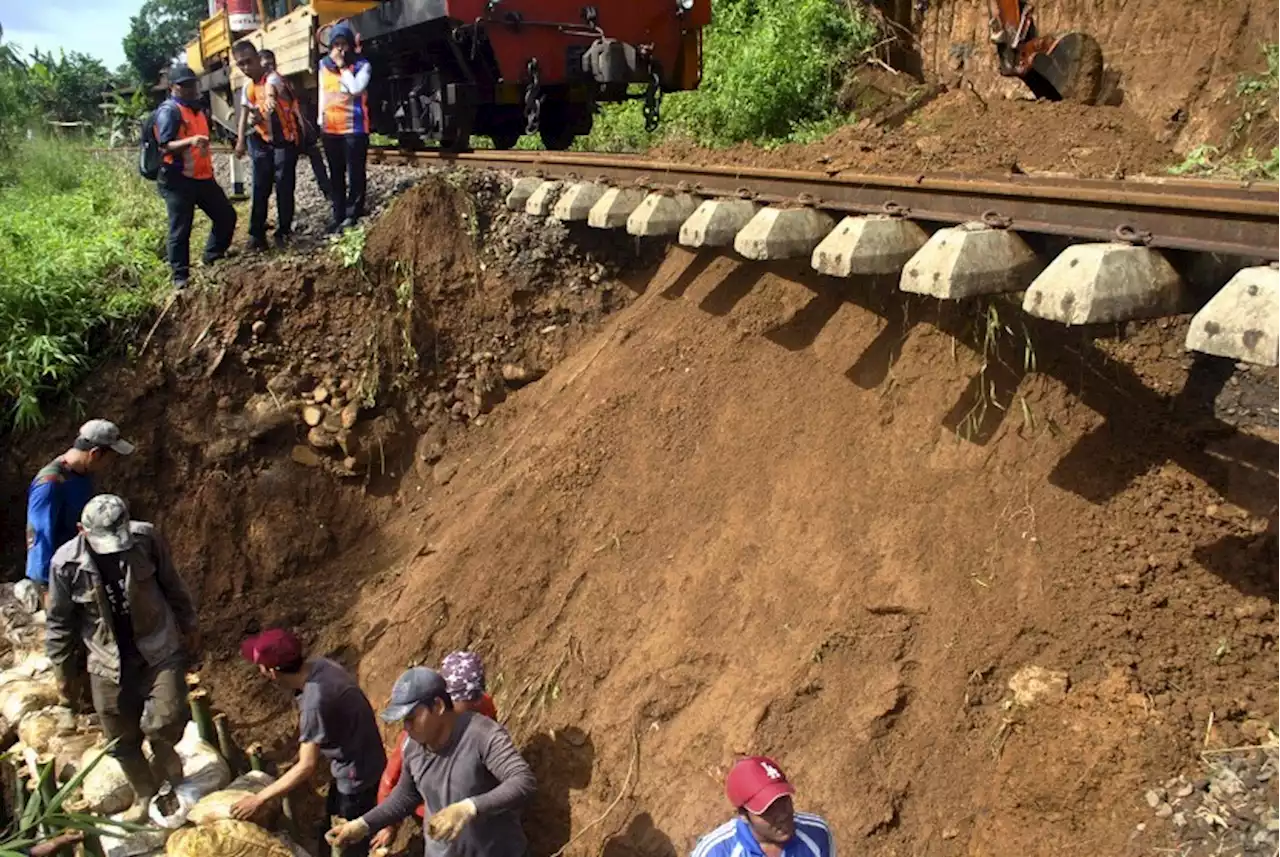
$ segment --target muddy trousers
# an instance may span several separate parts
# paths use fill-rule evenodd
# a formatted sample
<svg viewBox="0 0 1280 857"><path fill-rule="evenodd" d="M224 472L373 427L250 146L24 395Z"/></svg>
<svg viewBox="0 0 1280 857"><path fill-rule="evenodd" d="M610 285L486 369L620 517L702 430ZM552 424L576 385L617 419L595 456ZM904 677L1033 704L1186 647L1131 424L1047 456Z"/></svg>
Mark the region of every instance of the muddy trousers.
<svg viewBox="0 0 1280 857"><path fill-rule="evenodd" d="M337 782L331 780L326 801L326 815L319 842L324 843L323 833L330 828L329 821L334 815L349 821L358 819L377 805L377 786L351 795L339 792ZM342 848L342 857L367 857L370 847L368 838L363 842Z"/></svg>
<svg viewBox="0 0 1280 857"><path fill-rule="evenodd" d="M185 669L181 659L173 659L157 667L136 658L122 662L119 683L90 674L91 695L107 741L120 740L111 754L119 763L139 799L153 797L164 780L175 784L182 779L182 763L174 747L180 741L189 716L184 675ZM141 749L144 737L150 742L153 759L148 763Z"/></svg>
<svg viewBox="0 0 1280 857"><path fill-rule="evenodd" d="M366 166L369 137L362 135L342 135L324 134L323 145L330 169L330 176L333 225L337 226L348 220L354 221L364 216L367 184Z"/></svg>
<svg viewBox="0 0 1280 857"><path fill-rule="evenodd" d="M204 212L212 221L212 228L205 246L203 258L206 264L214 261L223 256L231 244L237 220L236 212L220 186L214 179L192 179L182 175L162 175L157 182L158 191L165 202L168 214L167 256L174 283L184 283L188 281L190 262L190 240L196 208Z"/></svg>
<svg viewBox="0 0 1280 857"><path fill-rule="evenodd" d="M248 142L251 157L252 173L251 213L248 234L254 242L266 242L268 205L273 189L276 196L277 219L275 232L276 236L285 237L291 235L295 206L296 168L299 150L290 144L271 145L251 135Z"/></svg>

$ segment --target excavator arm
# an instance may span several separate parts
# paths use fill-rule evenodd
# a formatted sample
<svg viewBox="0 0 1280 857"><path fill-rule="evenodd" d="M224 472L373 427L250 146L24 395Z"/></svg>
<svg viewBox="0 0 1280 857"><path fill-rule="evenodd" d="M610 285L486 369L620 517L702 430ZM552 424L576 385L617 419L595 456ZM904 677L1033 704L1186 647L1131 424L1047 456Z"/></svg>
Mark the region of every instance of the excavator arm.
<svg viewBox="0 0 1280 857"><path fill-rule="evenodd" d="M1042 36L1037 32L1031 3L1026 0L988 0L990 39L996 51L1000 74L1021 78L1037 97L1052 100L1067 100L1088 103L1095 101L1101 89L1103 66L1101 47L1092 36L1081 32L1069 32L1060 36Z"/></svg>

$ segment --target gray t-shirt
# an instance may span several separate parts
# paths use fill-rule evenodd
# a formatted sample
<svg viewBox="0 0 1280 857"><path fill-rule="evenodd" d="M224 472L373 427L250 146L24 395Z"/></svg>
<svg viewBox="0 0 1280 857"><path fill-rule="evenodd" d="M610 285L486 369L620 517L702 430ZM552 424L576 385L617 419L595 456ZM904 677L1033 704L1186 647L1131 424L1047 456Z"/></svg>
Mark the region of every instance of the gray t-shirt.
<svg viewBox="0 0 1280 857"><path fill-rule="evenodd" d="M426 857L525 857L528 845L521 825L519 808L533 796L537 784L532 771L516 749L508 732L495 721L471 711L458 716L449 744L436 753L409 738L404 745L401 776L394 790L382 804L362 817L374 832L410 816L420 802L425 803L424 833ZM431 815L447 806L469 798L475 803L477 814L452 843L436 842L426 835Z"/></svg>
<svg viewBox="0 0 1280 857"><path fill-rule="evenodd" d="M386 764L386 757L372 707L352 676L338 664L328 659L318 658L312 661L305 685L297 700L300 710L300 743L315 743L330 762L332 775L340 793L353 794L376 788Z"/></svg>

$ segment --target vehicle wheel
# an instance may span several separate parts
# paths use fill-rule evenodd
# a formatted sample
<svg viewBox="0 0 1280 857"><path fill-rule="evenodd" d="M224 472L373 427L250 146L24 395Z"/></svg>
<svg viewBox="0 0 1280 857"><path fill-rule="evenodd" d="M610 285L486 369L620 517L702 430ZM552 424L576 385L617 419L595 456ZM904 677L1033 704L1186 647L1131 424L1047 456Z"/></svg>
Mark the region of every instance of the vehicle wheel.
<svg viewBox="0 0 1280 857"><path fill-rule="evenodd" d="M551 151L563 151L568 149L572 144L576 136L571 128L566 125L544 125L539 132L540 138L545 148Z"/></svg>
<svg viewBox="0 0 1280 857"><path fill-rule="evenodd" d="M495 149L502 150L512 149L517 145L521 136L520 132L491 133L490 138Z"/></svg>

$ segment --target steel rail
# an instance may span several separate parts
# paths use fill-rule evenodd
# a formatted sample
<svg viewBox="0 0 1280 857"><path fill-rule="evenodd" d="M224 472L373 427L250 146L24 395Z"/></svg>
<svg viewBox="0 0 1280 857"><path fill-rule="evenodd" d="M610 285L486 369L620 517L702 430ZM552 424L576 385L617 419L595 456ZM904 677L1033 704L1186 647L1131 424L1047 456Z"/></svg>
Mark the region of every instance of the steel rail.
<svg viewBox="0 0 1280 857"><path fill-rule="evenodd" d="M1179 179L1115 180L1079 179L1055 176L935 174L930 175L827 173L647 161L640 157L573 153L478 151L459 154L371 149L370 160L376 163L435 163L530 173L549 179L596 180L615 185L634 185L656 191L685 192L701 196L744 197L775 205L802 205L851 214L892 214L917 220L951 224L976 221L1019 231L1102 241L1120 241L1158 248L1224 254L1274 261L1280 258L1280 188L1274 183L1234 183Z"/></svg>
<svg viewBox="0 0 1280 857"><path fill-rule="evenodd" d="M1191 179L1085 179L1053 175L1032 175L831 173L728 166L702 166L645 159L641 156L529 151L415 152L377 146L369 152L370 163L450 166L514 171L550 179L597 181L617 186L636 186L659 192L683 192L701 196L749 198L762 203L785 206L801 205L848 214L889 214L926 222L953 224L974 221L1018 231L1101 241L1119 241L1163 249L1215 253L1268 261L1280 260L1280 187L1275 183L1237 183Z"/></svg>

